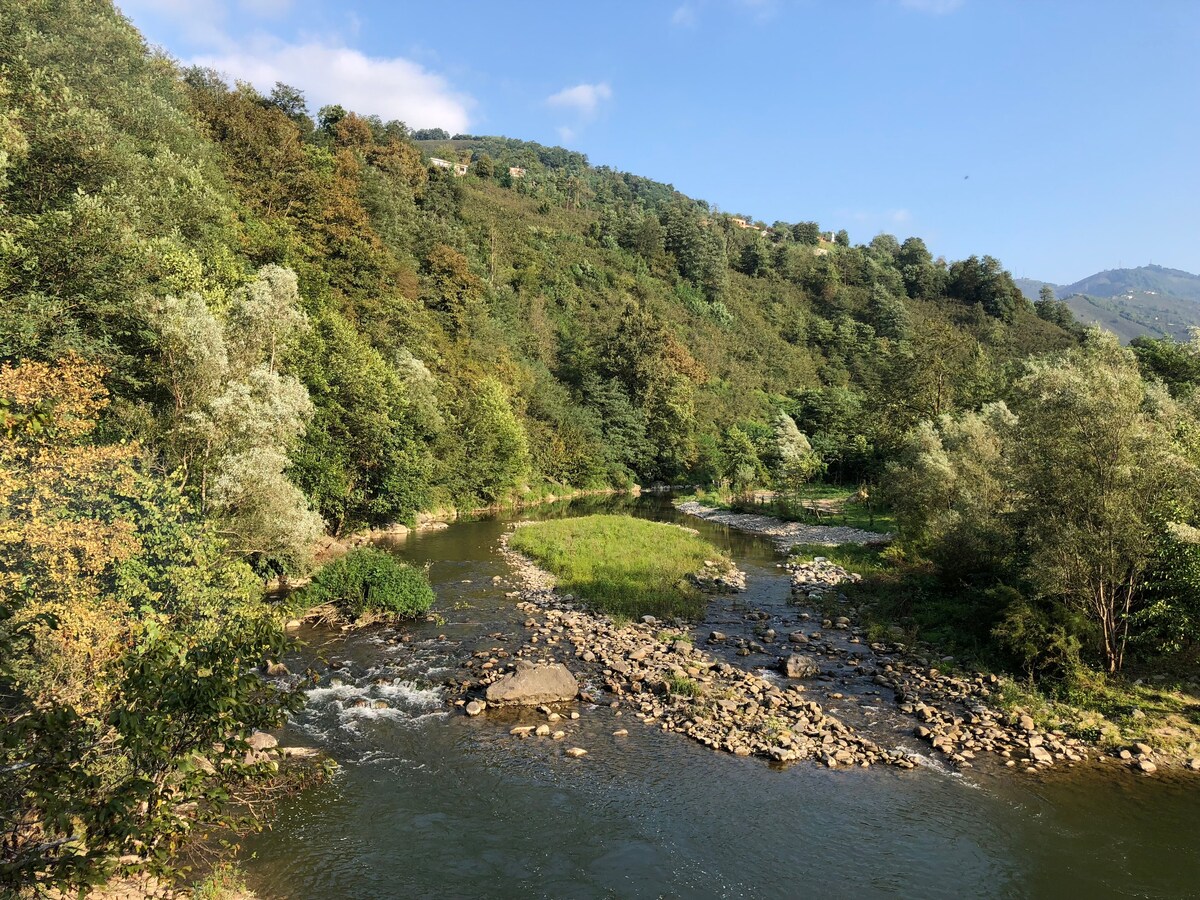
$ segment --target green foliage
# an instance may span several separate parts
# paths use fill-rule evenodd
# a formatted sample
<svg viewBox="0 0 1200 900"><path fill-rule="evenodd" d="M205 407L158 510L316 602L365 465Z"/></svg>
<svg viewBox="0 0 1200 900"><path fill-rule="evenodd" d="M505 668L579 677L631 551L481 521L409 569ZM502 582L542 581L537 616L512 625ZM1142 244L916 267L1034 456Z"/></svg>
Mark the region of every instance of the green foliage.
<svg viewBox="0 0 1200 900"><path fill-rule="evenodd" d="M945 578L985 585L998 581L1026 588L1036 603L1014 607L996 633L1030 670L1045 667L1047 653L1063 668L1074 640L1084 645L1112 672L1122 668L1132 628L1151 628L1164 648L1181 646L1195 635L1187 609L1193 575L1190 550L1177 538L1191 527L1175 517L1193 517L1200 497L1195 414L1141 379L1133 356L1108 335L1092 332L1082 348L1070 353L1031 360L1012 388L1013 414L1003 404L921 425L912 435L905 459L890 468L888 490L907 548L934 561ZM1173 640L1161 630L1168 620L1181 629Z"/></svg>
<svg viewBox="0 0 1200 900"><path fill-rule="evenodd" d="M718 550L689 531L672 525L615 515L596 515L580 518L544 521L524 525L514 531L509 546L532 557L557 576L560 590L575 593L605 613L636 619L648 614L663 618L699 618L706 605L703 595L685 579L702 568L705 561L716 561L725 558Z"/></svg>
<svg viewBox="0 0 1200 900"><path fill-rule="evenodd" d="M354 620L377 615L410 618L425 613L436 599L425 572L399 561L394 555L379 549L366 547L354 550L319 569L310 584L303 589L302 601L310 605L332 604L344 615Z"/></svg>
<svg viewBox="0 0 1200 900"><path fill-rule="evenodd" d="M289 644L248 566L233 560L213 524L198 519L177 485L160 481L142 469L135 445L95 443L95 417L106 401L97 369L76 361L53 367L30 363L0 370L0 392L19 408L31 397L44 397L55 405L48 429L0 438L0 733L0 818L6 831L0 863L0 886L38 884L70 888L97 883L114 874L142 871L171 878L177 849L193 832L237 823L229 786L257 773L243 758L250 729L276 727L300 699L263 682L253 669L265 659L280 657Z"/></svg>

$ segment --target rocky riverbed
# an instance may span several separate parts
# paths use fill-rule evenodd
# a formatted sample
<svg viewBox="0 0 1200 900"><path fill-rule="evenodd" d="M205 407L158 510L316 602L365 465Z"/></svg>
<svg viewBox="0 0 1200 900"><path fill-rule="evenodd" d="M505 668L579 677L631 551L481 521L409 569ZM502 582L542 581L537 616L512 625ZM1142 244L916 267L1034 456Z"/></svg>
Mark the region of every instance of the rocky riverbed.
<svg viewBox="0 0 1200 900"><path fill-rule="evenodd" d="M501 544L520 585L519 606L526 614L527 642L507 662L496 656L478 664L480 675L477 690L507 679L531 662L548 668L571 658L584 682L579 698L590 705L603 703L632 713L645 725L684 734L706 745L741 756L756 755L783 762L815 758L830 767L887 764L910 768L915 765L907 751L886 749L848 727L808 696L803 682L779 683L724 661L692 645L690 630L677 623L662 623L649 616L637 623L620 623L584 610L573 596L556 593L553 576ZM545 736L556 737L550 726L561 720L562 713L547 706ZM537 735L539 730L517 725L518 736ZM473 705L469 713L482 712L479 699ZM736 589L737 581L726 573L723 577Z"/></svg>
<svg viewBox="0 0 1200 900"><path fill-rule="evenodd" d="M723 608L741 620L735 630L722 623L697 635L687 623L647 620L625 624L591 612L575 597L555 591L554 577L502 542L501 551L513 568L515 589L508 594L527 615L524 642L511 652L496 647L463 664L472 676L460 682L459 705L477 716L489 707L482 693L521 669L566 663L582 684L578 697L585 705L606 705L635 717L646 726L681 733L717 750L783 762L814 760L830 767L884 764L911 769L924 753L954 768L1016 769L1031 773L1081 764L1099 756L1092 748L1060 731L1041 731L1029 715L1001 712L992 705L999 682L994 675L951 672L952 660L929 660L898 640L870 640L842 588L860 577L821 557L787 562L792 601L787 612L740 608L735 599ZM515 735L563 739L567 733L557 725L578 710L563 697L542 706L543 726L515 726ZM1116 757L1141 773L1152 774L1160 763L1151 747L1135 744ZM725 570L705 586L730 595L744 587L744 578Z"/></svg>

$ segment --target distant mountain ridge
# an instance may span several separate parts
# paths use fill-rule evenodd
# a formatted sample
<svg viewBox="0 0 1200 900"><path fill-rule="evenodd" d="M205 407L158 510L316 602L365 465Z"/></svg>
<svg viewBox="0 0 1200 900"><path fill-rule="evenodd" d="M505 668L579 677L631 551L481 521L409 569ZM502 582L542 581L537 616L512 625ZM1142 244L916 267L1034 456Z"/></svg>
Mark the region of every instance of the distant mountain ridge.
<svg viewBox="0 0 1200 900"><path fill-rule="evenodd" d="M1156 265L1105 270L1068 285L1058 285L1033 279L1016 279L1017 285L1028 298L1036 300L1043 285L1050 285L1057 297L1066 301L1081 322L1098 324L1113 331L1126 342L1139 335L1168 336L1183 340L1189 338L1189 329L1200 326L1200 275Z"/></svg>

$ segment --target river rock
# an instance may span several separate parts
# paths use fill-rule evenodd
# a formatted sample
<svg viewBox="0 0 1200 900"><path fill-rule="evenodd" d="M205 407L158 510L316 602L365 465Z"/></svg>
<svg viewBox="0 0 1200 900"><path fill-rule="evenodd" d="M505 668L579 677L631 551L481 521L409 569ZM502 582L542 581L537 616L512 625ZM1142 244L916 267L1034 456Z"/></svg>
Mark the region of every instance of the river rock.
<svg viewBox="0 0 1200 900"><path fill-rule="evenodd" d="M1137 764L1137 768L1143 773L1148 775L1153 774L1157 771L1157 767L1155 763L1145 758L1141 758Z"/></svg>
<svg viewBox="0 0 1200 900"><path fill-rule="evenodd" d="M818 664L812 657L805 654L794 654L780 659L780 670L789 678L808 678L818 675L820 671Z"/></svg>
<svg viewBox="0 0 1200 900"><path fill-rule="evenodd" d="M247 744L250 749L254 751L263 751L276 748L278 744L277 738L265 732L253 732L247 740Z"/></svg>
<svg viewBox="0 0 1200 900"><path fill-rule="evenodd" d="M573 758L581 758L587 755L587 750L577 747L571 747L565 751L566 756Z"/></svg>
<svg viewBox="0 0 1200 900"><path fill-rule="evenodd" d="M580 690L573 674L561 663L545 665L530 666L503 677L488 686L486 693L487 702L493 704L504 704L535 705L574 699Z"/></svg>
<svg viewBox="0 0 1200 900"><path fill-rule="evenodd" d="M486 705L484 702L477 700L472 700L466 704L465 711L468 716L473 717L479 715L486 710Z"/></svg>

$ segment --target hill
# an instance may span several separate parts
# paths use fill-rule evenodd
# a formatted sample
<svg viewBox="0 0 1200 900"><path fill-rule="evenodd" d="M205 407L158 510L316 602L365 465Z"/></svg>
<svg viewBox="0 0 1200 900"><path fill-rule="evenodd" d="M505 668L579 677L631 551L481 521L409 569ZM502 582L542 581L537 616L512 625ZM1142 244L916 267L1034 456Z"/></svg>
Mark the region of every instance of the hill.
<svg viewBox="0 0 1200 900"><path fill-rule="evenodd" d="M142 442L156 471L180 472L186 491L260 567L295 565L316 519L332 531L413 518L420 510L498 503L516 496L638 481L711 481L735 476L738 465L762 472L775 456L775 424L786 413L808 436L832 479L875 478L914 422L999 396L1014 360L1076 341L1068 322L1039 318L995 258L937 262L918 237L822 245L817 222L777 222L765 233L656 181L590 164L581 153L493 135L440 140L332 105L313 119L299 91L281 84L269 96L204 69L181 69L152 51L110 3L41 0L6 9L0 52L6 60L0 224L5 240L0 361L83 359L101 366L111 398L101 433ZM431 156L465 164L464 177L430 163Z"/></svg>
<svg viewBox="0 0 1200 900"><path fill-rule="evenodd" d="M1200 327L1200 276L1180 270L1150 265L1130 269L1113 269L1094 274L1069 285L1050 285L1060 299L1064 300L1078 319L1085 324L1097 324L1115 333L1125 342L1139 336L1168 337L1187 341L1191 328ZM1031 279L1016 279L1017 283L1026 297L1035 301L1044 282Z"/></svg>

